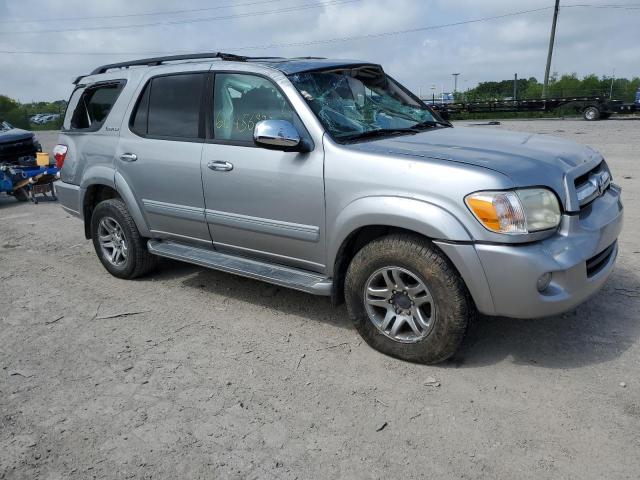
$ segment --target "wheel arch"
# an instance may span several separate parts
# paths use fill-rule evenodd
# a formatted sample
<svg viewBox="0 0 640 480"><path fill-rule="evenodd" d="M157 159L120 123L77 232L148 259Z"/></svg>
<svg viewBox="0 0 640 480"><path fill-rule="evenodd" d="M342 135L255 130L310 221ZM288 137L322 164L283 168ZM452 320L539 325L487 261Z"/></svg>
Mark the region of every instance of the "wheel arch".
<svg viewBox="0 0 640 480"><path fill-rule="evenodd" d="M93 210L98 203L104 200L112 198L119 198L124 202L140 233L144 237L150 237L151 234L144 216L138 204L132 191L128 185L120 175L116 172L114 185L107 182L99 182L93 183L83 188L82 207L82 213L84 221L85 235L87 239L91 239L91 218Z"/></svg>
<svg viewBox="0 0 640 480"><path fill-rule="evenodd" d="M336 217L334 238L329 244L327 265L331 266L333 285L331 298L334 305L342 302L345 272L352 258L363 246L376 238L394 233L406 233L415 234L432 241L437 240L471 241L470 234L456 217L441 207L424 201L399 197L365 197L350 204Z"/></svg>
<svg viewBox="0 0 640 480"><path fill-rule="evenodd" d="M116 189L120 195L136 225L141 236L146 237L152 237L146 218L131 188L122 175L118 171L115 174L115 185Z"/></svg>
<svg viewBox="0 0 640 480"><path fill-rule="evenodd" d="M120 198L120 196L113 186L103 183L93 183L85 188L82 200L82 215L84 222L85 239L91 239L91 218L96 205L105 200L113 198Z"/></svg>

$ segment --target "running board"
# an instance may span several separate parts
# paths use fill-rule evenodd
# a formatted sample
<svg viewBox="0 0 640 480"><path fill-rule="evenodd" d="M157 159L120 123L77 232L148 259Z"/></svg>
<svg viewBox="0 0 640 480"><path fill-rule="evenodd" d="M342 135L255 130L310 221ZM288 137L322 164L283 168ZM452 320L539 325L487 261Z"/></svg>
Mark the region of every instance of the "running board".
<svg viewBox="0 0 640 480"><path fill-rule="evenodd" d="M149 240L147 245L150 253L159 256L194 264L201 266L263 281L289 288L299 290L318 295L330 296L332 288L332 280L320 275L301 270L261 261L222 253L217 251L187 245L171 241Z"/></svg>

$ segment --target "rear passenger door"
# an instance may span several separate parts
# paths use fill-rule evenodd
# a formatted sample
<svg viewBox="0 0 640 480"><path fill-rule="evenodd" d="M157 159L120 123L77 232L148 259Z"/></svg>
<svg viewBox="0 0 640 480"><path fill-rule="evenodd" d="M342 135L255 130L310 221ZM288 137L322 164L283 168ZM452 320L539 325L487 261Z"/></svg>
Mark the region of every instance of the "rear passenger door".
<svg viewBox="0 0 640 480"><path fill-rule="evenodd" d="M207 71L159 75L151 78L143 86L129 118L129 124L122 128L119 147L116 157L117 171L132 190L154 236L161 238L172 238L193 243L212 244L205 220L200 164L204 140L203 101L207 79Z"/></svg>

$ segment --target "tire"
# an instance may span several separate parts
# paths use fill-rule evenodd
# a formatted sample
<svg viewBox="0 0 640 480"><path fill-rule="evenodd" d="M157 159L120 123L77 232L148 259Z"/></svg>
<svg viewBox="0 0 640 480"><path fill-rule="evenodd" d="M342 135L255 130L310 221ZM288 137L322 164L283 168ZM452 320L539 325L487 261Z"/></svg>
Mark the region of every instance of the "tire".
<svg viewBox="0 0 640 480"><path fill-rule="evenodd" d="M147 273L156 266L158 258L148 252L146 245L146 239L140 236L136 226L125 205L120 199L109 199L101 202L95 207L91 219L91 231L94 247L99 259L107 271L116 277L124 279L134 279ZM117 244L120 248L120 255L115 255L115 261L111 259L109 253L113 253L115 247L108 247L104 248L101 242L101 236L105 241L104 246L109 244L108 238L111 234L111 245Z"/></svg>
<svg viewBox="0 0 640 480"><path fill-rule="evenodd" d="M587 106L583 111L583 118L587 121L595 121L600 119L601 118L601 114L599 108L595 106Z"/></svg>
<svg viewBox="0 0 640 480"><path fill-rule="evenodd" d="M28 191L24 187L23 188L19 188L19 189L14 191L13 194L18 201L20 202L24 202L28 201L29 197Z"/></svg>
<svg viewBox="0 0 640 480"><path fill-rule="evenodd" d="M463 340L467 328L477 316L475 306L462 279L446 257L429 241L416 235L397 234L379 238L369 243L356 254L347 270L345 282L345 299L348 313L359 333L370 346L387 355L404 360L418 363L433 364L440 363L455 354ZM387 305L371 306L367 300L381 296L389 304L388 293L378 294L374 297L364 291L368 287L372 287L372 291L388 291L388 279L396 274L393 270L384 278L384 272L395 267L408 292L420 290L420 281L432 299L431 303L425 301L426 296L411 297L411 310L400 310L409 317L416 305L423 301L421 319L426 316L431 319L424 324L420 323L420 337L407 320L393 337L393 327L400 318L396 317L384 331L384 324L388 314L394 315ZM393 290L392 303L394 309L407 300L402 292ZM375 324L373 318L377 321L384 315L381 323ZM426 305L429 309L428 315L423 312ZM373 284L377 279L381 279L379 284ZM415 315L413 325L418 325Z"/></svg>

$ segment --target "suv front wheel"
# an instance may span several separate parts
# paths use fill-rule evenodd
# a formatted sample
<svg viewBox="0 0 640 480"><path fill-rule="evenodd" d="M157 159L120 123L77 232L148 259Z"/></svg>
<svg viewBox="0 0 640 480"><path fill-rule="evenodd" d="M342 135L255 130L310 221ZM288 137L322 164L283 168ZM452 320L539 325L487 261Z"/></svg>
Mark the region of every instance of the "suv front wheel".
<svg viewBox="0 0 640 480"><path fill-rule="evenodd" d="M475 307L459 274L439 250L427 240L414 235L393 235L374 240L361 249L354 257L347 271L345 282L345 297L348 311L358 331L368 344L382 353L408 361L430 364L442 362L454 354L461 344L468 325L475 315Z"/></svg>
<svg viewBox="0 0 640 480"><path fill-rule="evenodd" d="M102 201L95 207L91 219L91 233L95 250L103 266L114 276L125 279L132 279L140 276L151 270L157 262L157 257L148 252L145 239L141 237L134 222L122 200L116 198Z"/></svg>

